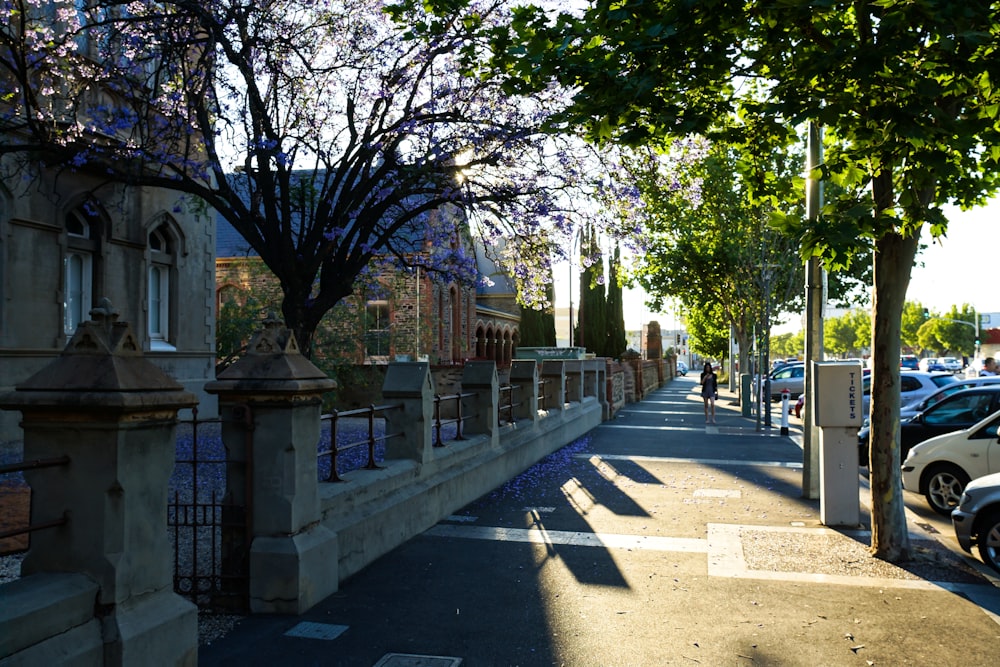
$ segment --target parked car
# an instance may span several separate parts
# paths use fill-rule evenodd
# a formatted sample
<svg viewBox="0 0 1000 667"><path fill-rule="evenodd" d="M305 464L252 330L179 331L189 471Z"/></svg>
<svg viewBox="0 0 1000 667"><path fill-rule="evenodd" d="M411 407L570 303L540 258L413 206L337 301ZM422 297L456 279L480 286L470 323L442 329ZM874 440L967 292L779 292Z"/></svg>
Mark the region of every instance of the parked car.
<svg viewBox="0 0 1000 667"><path fill-rule="evenodd" d="M963 366L962 361L954 357L943 357L938 360L943 366L945 371L954 372L962 371Z"/></svg>
<svg viewBox="0 0 1000 667"><path fill-rule="evenodd" d="M946 370L940 359L931 357L932 358L924 358L919 360L918 365L918 370L925 372L942 371Z"/></svg>
<svg viewBox="0 0 1000 667"><path fill-rule="evenodd" d="M682 361L677 361L676 365L678 374L685 377L688 371L688 367L686 363Z"/></svg>
<svg viewBox="0 0 1000 667"><path fill-rule="evenodd" d="M915 355L909 354L901 355L900 364L900 369L919 370L918 363L919 365L919 358Z"/></svg>
<svg viewBox="0 0 1000 667"><path fill-rule="evenodd" d="M943 515L949 515L959 504L963 490L970 480L995 472L1000 472L1000 442L997 437L1000 426L1000 410L969 428L935 437L913 447L902 465L902 485L907 490L923 494L931 508Z"/></svg>
<svg viewBox="0 0 1000 667"><path fill-rule="evenodd" d="M971 427L1000 409L1000 386L988 385L960 391L929 407L923 412L900 422L900 459L905 460L911 448L924 441L941 434L950 433ZM863 427L859 432L859 461L867 463L870 435L870 427Z"/></svg>
<svg viewBox="0 0 1000 667"><path fill-rule="evenodd" d="M995 473L974 480L966 486L958 507L951 513L952 523L960 546L967 552L971 553L972 547L977 546L981 559L988 565L1000 573L1000 473Z"/></svg>
<svg viewBox="0 0 1000 667"><path fill-rule="evenodd" d="M900 419L909 418L919 413L948 396L961 390L979 386L1000 383L1000 375L990 377L981 377L965 379L956 379L954 383L947 384L923 398L901 406Z"/></svg>
<svg viewBox="0 0 1000 667"><path fill-rule="evenodd" d="M942 372L904 371L900 370L900 390L901 406L923 399L941 387L948 385L956 381L955 377L952 373ZM866 372L863 381L862 411L866 419L869 411L871 392L871 374Z"/></svg>
<svg viewBox="0 0 1000 667"><path fill-rule="evenodd" d="M781 367L770 374L770 396L771 400L781 400L781 395L783 390L787 389L791 395L798 395L804 391L804 385L805 365L801 362L794 362Z"/></svg>

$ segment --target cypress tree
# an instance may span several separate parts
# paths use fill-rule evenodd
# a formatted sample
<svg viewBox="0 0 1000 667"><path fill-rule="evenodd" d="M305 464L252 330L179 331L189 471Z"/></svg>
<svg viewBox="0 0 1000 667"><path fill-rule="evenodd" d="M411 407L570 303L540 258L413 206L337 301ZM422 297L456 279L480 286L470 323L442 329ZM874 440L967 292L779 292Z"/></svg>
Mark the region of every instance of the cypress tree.
<svg viewBox="0 0 1000 667"><path fill-rule="evenodd" d="M606 311L606 299L603 260L595 232L591 226L585 230L581 245L581 260L585 265L581 275L581 299L579 317L580 345L598 356L604 356L604 350L607 338Z"/></svg>
<svg viewBox="0 0 1000 667"><path fill-rule="evenodd" d="M614 253L609 263L609 273L607 293L607 338L603 356L619 359L626 349L626 340L623 309L623 291L621 283L620 248L616 242Z"/></svg>
<svg viewBox="0 0 1000 667"><path fill-rule="evenodd" d="M543 309L522 308L519 329L520 335L518 345L526 347L554 347L556 343L554 304L555 297L554 285L551 280L546 288L546 296L548 303Z"/></svg>

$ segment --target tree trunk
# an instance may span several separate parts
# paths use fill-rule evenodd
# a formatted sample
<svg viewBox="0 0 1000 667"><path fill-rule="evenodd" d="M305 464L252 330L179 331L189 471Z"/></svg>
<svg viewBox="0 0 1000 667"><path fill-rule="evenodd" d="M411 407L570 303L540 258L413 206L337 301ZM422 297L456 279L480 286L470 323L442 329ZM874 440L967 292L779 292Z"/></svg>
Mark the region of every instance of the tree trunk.
<svg viewBox="0 0 1000 667"><path fill-rule="evenodd" d="M871 437L869 460L871 495L872 555L891 562L900 562L909 559L909 542L901 484L899 415L900 405L900 350L901 316L920 233L919 229L910 236L904 237L895 232L887 233L876 241L874 260L874 291L872 313L872 364L870 413Z"/></svg>

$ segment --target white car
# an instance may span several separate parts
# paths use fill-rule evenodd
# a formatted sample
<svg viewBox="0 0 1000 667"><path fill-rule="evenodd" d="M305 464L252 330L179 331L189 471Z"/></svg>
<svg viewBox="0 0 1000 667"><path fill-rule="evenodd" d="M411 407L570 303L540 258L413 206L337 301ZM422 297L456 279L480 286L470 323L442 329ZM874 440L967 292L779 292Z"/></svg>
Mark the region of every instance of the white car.
<svg viewBox="0 0 1000 667"><path fill-rule="evenodd" d="M956 381L955 375L949 372L931 372L900 370L900 386L901 406L921 400L939 389ZM868 416L871 394L871 375L864 375L863 384L862 413L866 420Z"/></svg>
<svg viewBox="0 0 1000 667"><path fill-rule="evenodd" d="M938 436L925 441L913 447L902 465L902 483L905 490L924 494L927 501L934 510L943 515L949 515L958 505L965 487L969 481L1000 470L1000 440L997 433L1000 428L1000 410L967 429Z"/></svg>
<svg viewBox="0 0 1000 667"><path fill-rule="evenodd" d="M938 360L944 367L946 371L955 372L962 370L963 366L962 361L954 357L943 357Z"/></svg>

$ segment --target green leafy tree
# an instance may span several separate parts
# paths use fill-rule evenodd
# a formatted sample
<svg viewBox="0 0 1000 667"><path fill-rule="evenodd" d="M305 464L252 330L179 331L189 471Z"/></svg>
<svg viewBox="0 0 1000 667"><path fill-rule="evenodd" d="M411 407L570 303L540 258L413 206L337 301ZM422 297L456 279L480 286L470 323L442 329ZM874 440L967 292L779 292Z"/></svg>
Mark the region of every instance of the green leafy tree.
<svg viewBox="0 0 1000 667"><path fill-rule="evenodd" d="M797 357L802 354L804 346L804 336L802 331L794 334L790 333L779 334L770 338L770 351L773 359L784 358Z"/></svg>
<svg viewBox="0 0 1000 667"><path fill-rule="evenodd" d="M710 304L703 308L693 308L689 310L685 320L685 325L689 335L689 348L694 352L704 357L720 360L727 359L729 347L729 325L724 322L723 311L719 304Z"/></svg>
<svg viewBox="0 0 1000 667"><path fill-rule="evenodd" d="M850 318L855 330L857 345L855 351L859 357L870 346L871 340L871 320L870 311L864 310L855 310L850 312Z"/></svg>
<svg viewBox="0 0 1000 667"><path fill-rule="evenodd" d="M939 355L951 354L958 356L975 356L975 311L967 304L963 304L961 309L953 305L947 314L940 316L932 315L920 328L918 332L918 338L922 347L934 351Z"/></svg>
<svg viewBox="0 0 1000 667"><path fill-rule="evenodd" d="M844 356L857 349L857 331L848 314L835 318L825 318L824 325L823 343L825 351L837 355Z"/></svg>
<svg viewBox="0 0 1000 667"><path fill-rule="evenodd" d="M920 344L918 333L920 328L927 320L924 308L920 302L905 302L901 318L901 345L903 350L907 350L913 353L917 353L921 351L924 346Z"/></svg>
<svg viewBox="0 0 1000 667"><path fill-rule="evenodd" d="M901 322L905 296L923 225L929 224L935 236L946 231L943 203L976 206L996 191L1000 174L1000 92L998 10L995 2L976 0L964 2L816 2L812 0L754 0L750 2L660 0L629 4L598 0L580 12L547 16L541 8L517 11L510 30L497 33L494 50L499 68L511 74L508 91L542 90L554 80L575 87L574 105L561 116L567 122L582 125L597 142L615 139L637 144L662 142L664 136L711 130L739 104L741 114L772 131L756 148L767 153L790 124L811 121L827 128L825 161L814 176L839 184L844 194L828 201L817 221L799 227L804 254L822 257L829 268L848 266L860 258L858 239L866 239L873 253L871 492L872 496L872 554L891 561L907 560L910 549L899 474L898 393ZM738 87L751 79L765 82L763 98L747 99ZM726 128L725 135L743 134L745 128Z"/></svg>
<svg viewBox="0 0 1000 667"><path fill-rule="evenodd" d="M800 171L800 161L785 153L750 155L725 144L691 140L675 143L671 150L701 154L696 160L676 161L672 181L665 187L643 186L651 231L646 250L634 274L651 296L654 309L669 297L679 299L689 310L718 313L718 326L732 325L740 356L740 368L748 368L753 333L769 308L772 316L801 302L804 275L802 263L786 259L796 254L797 240L772 229L768 224L769 215L778 200L790 201L795 172ZM751 194L760 179L784 182L784 196L761 204ZM663 179L637 176L637 182L650 185ZM686 190L698 190L697 205L693 206ZM777 184L770 185L773 192L782 190Z"/></svg>

